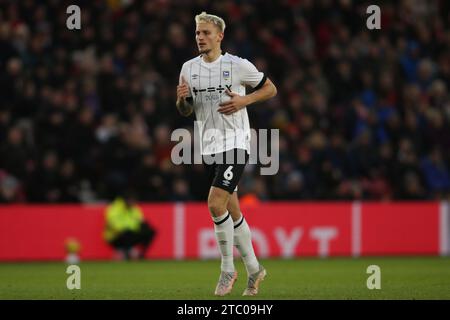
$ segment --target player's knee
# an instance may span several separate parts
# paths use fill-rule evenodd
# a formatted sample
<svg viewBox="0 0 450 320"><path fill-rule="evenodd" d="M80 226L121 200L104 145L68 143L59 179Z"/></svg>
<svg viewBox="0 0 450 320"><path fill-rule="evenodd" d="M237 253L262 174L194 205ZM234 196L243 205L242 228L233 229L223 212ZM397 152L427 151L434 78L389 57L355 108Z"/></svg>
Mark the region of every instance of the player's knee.
<svg viewBox="0 0 450 320"><path fill-rule="evenodd" d="M214 216L219 216L224 214L227 210L225 205L220 201L216 199L208 199L208 206L210 213Z"/></svg>

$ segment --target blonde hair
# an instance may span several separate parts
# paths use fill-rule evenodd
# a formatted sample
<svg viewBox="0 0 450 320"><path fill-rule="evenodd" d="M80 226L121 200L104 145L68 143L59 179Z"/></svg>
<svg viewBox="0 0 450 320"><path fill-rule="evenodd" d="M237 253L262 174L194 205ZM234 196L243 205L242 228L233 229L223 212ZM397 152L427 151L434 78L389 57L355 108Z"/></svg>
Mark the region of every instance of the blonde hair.
<svg viewBox="0 0 450 320"><path fill-rule="evenodd" d="M218 27L221 32L224 32L226 26L224 20L220 17L219 17L215 15L205 13L207 12L203 12L195 16L195 22L198 23L203 22L212 23Z"/></svg>

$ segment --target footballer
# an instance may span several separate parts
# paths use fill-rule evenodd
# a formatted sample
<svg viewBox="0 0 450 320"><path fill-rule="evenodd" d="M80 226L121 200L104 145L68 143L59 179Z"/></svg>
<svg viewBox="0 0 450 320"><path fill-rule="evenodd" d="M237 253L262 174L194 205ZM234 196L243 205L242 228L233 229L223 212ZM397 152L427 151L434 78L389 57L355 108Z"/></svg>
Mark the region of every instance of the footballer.
<svg viewBox="0 0 450 320"><path fill-rule="evenodd" d="M246 107L254 103L263 101L275 96L277 92L275 85L248 60L222 51L221 44L224 37L225 23L221 17L203 12L195 17L196 27L195 36L199 55L183 64L177 88L177 98L176 107L183 116L188 116L194 112L196 117L201 139L200 150L211 181L211 185L207 201L209 210L213 220L217 244L221 255L221 271L214 295L223 296L230 293L237 278L233 257L233 244L238 249L245 265L248 277L247 286L242 295L254 296L258 293L259 285L267 273L256 257L252 244L250 229L240 209L237 193L237 186L250 154L250 126ZM255 90L250 94L246 95L246 86L250 86Z"/></svg>

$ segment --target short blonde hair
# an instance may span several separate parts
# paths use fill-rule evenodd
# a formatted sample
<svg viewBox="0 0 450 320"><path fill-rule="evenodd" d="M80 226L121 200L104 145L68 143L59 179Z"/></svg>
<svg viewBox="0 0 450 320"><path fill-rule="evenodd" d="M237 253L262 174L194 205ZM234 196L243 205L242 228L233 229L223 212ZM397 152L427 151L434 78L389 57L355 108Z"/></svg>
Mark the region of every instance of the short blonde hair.
<svg viewBox="0 0 450 320"><path fill-rule="evenodd" d="M195 16L195 22L198 23L203 22L212 23L218 27L221 32L224 32L226 26L224 20L220 17L219 17L215 15L205 13L207 12L203 12Z"/></svg>

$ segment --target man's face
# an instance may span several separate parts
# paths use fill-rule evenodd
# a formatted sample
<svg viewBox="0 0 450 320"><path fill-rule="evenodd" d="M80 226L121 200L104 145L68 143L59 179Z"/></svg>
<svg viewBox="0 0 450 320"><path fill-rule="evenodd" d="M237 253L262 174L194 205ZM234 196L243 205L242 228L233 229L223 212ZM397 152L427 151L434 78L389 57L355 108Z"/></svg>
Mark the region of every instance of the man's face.
<svg viewBox="0 0 450 320"><path fill-rule="evenodd" d="M206 54L210 52L210 51L219 47L224 35L219 29L219 28L212 23L201 22L196 24L196 40L198 48L200 54Z"/></svg>

